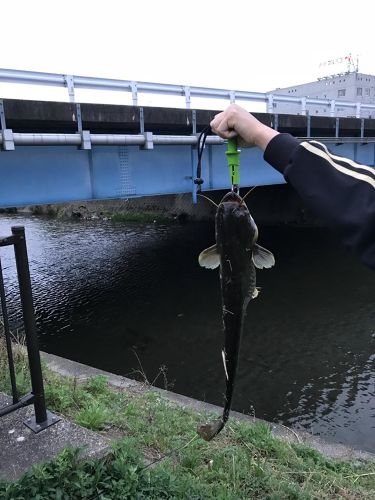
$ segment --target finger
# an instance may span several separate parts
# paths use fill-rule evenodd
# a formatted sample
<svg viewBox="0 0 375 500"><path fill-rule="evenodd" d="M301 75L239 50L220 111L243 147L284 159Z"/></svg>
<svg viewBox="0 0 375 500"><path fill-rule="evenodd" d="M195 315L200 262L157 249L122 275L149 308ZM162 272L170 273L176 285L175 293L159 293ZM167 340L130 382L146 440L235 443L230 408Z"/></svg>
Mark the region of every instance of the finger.
<svg viewBox="0 0 375 500"><path fill-rule="evenodd" d="M210 123L210 125L213 130L217 128L220 124L223 118L224 112L220 112L222 113L217 114Z"/></svg>
<svg viewBox="0 0 375 500"><path fill-rule="evenodd" d="M228 116L224 115L221 120L220 123L217 124L216 131L220 136L222 133L226 135L226 137L234 137L236 134L234 127L229 123Z"/></svg>
<svg viewBox="0 0 375 500"><path fill-rule="evenodd" d="M225 134L225 138L229 139L232 138L237 137L238 135L236 131L232 129L233 130L227 130Z"/></svg>
<svg viewBox="0 0 375 500"><path fill-rule="evenodd" d="M214 132L222 138L224 139L228 139L233 138L237 136L237 134L234 130L230 130L226 129L227 130L214 130Z"/></svg>

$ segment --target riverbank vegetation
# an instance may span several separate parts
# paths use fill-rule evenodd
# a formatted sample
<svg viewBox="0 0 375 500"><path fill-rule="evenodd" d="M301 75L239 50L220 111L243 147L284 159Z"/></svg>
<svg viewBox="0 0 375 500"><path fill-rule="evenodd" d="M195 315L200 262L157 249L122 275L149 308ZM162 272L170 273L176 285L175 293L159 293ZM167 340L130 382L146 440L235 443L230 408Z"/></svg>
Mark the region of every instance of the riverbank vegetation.
<svg viewBox="0 0 375 500"><path fill-rule="evenodd" d="M177 214L166 210L144 210L140 209L118 210L106 210L105 207L98 207L94 206L98 210L89 210L86 206L72 207L69 205L56 206L48 205L45 206L38 205L19 210L17 208L11 209L0 209L0 213L9 214L15 214L19 213L50 217L54 217L60 219L70 219L86 221L86 220L95 221L108 221L126 223L138 223L142 224L155 223L171 224L175 222L186 222L189 218L188 213L182 212Z"/></svg>
<svg viewBox="0 0 375 500"><path fill-rule="evenodd" d="M127 211L129 212L115 213L112 214L108 213L103 216L114 222L126 222L149 223L170 223L175 221L177 217L169 216L160 212L140 211Z"/></svg>
<svg viewBox="0 0 375 500"><path fill-rule="evenodd" d="M90 220L98 220L118 222L153 223L170 223L180 218L180 215L170 214L166 211L156 210L128 209L108 210L105 205L101 206L94 202L91 209L90 204L84 205L44 205L46 206L38 205L29 207L25 210L20 209L20 213L27 213L35 215L55 217L61 219ZM14 211L5 213L18 213L16 208Z"/></svg>
<svg viewBox="0 0 375 500"><path fill-rule="evenodd" d="M0 213L10 214L14 213L53 217L60 219L90 220L124 222L151 223L155 222L170 223L174 221L183 222L187 220L211 220L215 214L214 206L204 200L197 204L192 203L192 196L190 192L185 194L141 197L125 199L96 200L58 204L35 205L8 209L0 209Z"/></svg>
<svg viewBox="0 0 375 500"><path fill-rule="evenodd" d="M93 460L80 460L78 450L65 450L55 461L35 467L16 483L0 483L0 498L9 499L33 498L46 499L186 499L369 499L375 498L375 464L358 461L340 461L329 459L298 441L289 443L275 438L267 424L252 424L230 420L225 430L209 444L196 435L196 425L211 417L171 403L160 394L142 386L127 390L109 386L105 377L93 377L83 382L71 377L63 377L44 367L45 386L48 407L81 425L106 435L114 441L112 450L105 458ZM24 350L16 348L17 380L21 393L29 390L27 362ZM9 383L4 346L0 344L0 391L9 393Z"/></svg>

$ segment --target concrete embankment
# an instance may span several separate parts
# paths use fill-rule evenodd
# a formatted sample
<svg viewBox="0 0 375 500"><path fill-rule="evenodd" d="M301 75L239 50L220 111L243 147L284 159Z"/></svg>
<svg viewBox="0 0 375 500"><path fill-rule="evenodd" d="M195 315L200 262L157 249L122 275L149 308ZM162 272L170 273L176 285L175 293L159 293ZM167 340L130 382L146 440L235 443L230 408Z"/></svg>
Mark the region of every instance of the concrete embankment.
<svg viewBox="0 0 375 500"><path fill-rule="evenodd" d="M165 390L146 385L136 381L104 371L48 353L42 353L43 357L52 371L64 376L76 377L78 381L83 381L93 376L102 375L106 377L109 384L115 387L125 389L136 389L140 391L149 390L160 392L164 397L175 404L201 412L222 413L222 408L178 394ZM305 432L293 430L283 425L274 423L266 422L271 427L273 435L289 442L295 442L304 443L315 449L328 457L342 459L375 460L375 455L364 451L337 443L327 442L319 437ZM254 423L262 421L254 417L233 411L230 415L237 419Z"/></svg>
<svg viewBox="0 0 375 500"><path fill-rule="evenodd" d="M158 196L115 200L81 201L75 203L56 205L41 205L25 207L17 211L60 217L70 217L78 219L109 219L118 215L131 218L139 214L149 214L151 220L153 215L167 219L177 219L183 222L187 220L203 220L212 219L216 211L215 205L200 196L197 204L193 204L191 192L183 194ZM290 186L285 185L259 186L248 197L246 201L254 218L258 223L273 224L307 224L316 225L320 223L309 214L298 196ZM225 192L221 191L214 192L204 192L204 194L218 204ZM241 194L246 195L245 187Z"/></svg>

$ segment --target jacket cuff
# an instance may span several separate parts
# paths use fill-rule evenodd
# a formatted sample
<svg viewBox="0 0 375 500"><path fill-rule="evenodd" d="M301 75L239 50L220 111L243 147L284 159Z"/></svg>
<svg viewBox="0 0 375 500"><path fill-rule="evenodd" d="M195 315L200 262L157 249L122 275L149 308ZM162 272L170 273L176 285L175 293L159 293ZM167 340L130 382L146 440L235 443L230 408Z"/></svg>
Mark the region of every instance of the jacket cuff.
<svg viewBox="0 0 375 500"><path fill-rule="evenodd" d="M263 156L264 160L268 162L272 166L280 172L283 173L289 162L293 154L299 145L299 141L289 134L285 133L282 133L277 135L270 141L265 150Z"/></svg>

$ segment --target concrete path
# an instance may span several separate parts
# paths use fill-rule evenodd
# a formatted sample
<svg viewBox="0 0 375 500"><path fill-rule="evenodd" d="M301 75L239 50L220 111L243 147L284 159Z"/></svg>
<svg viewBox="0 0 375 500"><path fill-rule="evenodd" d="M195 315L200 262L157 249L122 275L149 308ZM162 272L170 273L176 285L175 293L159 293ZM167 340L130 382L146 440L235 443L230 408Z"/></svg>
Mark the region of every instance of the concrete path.
<svg viewBox="0 0 375 500"><path fill-rule="evenodd" d="M32 405L6 415L0 419L0 478L11 481L16 480L26 472L32 465L47 461L57 456L66 447L82 447L82 457L94 458L105 454L109 448L109 440L93 432L83 428L63 418L58 422L46 429L36 434L24 425L24 421L34 415L34 409ZM0 409L11 402L11 398L0 393Z"/></svg>

